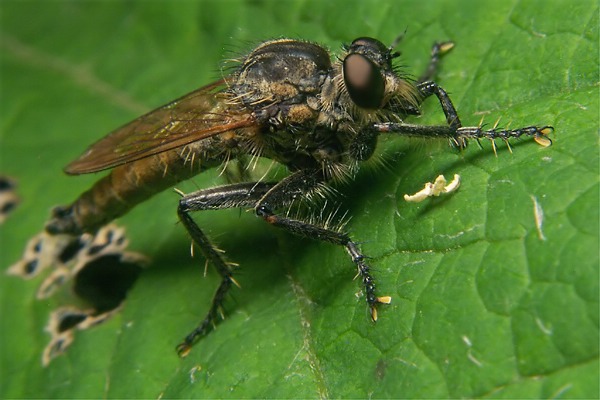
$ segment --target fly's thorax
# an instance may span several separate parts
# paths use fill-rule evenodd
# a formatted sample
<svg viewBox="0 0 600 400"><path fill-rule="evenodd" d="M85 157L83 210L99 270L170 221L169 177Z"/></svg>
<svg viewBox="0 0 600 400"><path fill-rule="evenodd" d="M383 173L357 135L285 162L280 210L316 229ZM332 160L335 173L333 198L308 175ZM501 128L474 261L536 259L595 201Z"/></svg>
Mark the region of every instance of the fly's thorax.
<svg viewBox="0 0 600 400"><path fill-rule="evenodd" d="M304 124L316 118L320 104L318 97L322 86L331 69L331 63L328 52L320 46L309 42L286 39L281 39L263 43L248 55L242 62L230 88L233 98L238 100L242 105L255 112L260 119L276 127Z"/></svg>
<svg viewBox="0 0 600 400"><path fill-rule="evenodd" d="M230 103L235 103L251 111L258 122L257 129L250 130L246 129L236 132L245 143L244 148L250 154L269 158L292 167L304 167L317 165L311 154L319 144L315 142L314 131L321 107L319 98L322 86L331 70L330 54L320 46L309 42L287 39L264 42L243 59L229 86Z"/></svg>

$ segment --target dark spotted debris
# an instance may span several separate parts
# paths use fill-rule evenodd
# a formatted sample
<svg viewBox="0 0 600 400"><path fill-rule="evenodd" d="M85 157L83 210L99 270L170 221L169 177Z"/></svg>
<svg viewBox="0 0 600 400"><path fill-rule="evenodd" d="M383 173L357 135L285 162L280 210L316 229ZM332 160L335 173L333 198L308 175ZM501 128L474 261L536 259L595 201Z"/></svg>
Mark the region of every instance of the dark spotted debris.
<svg viewBox="0 0 600 400"><path fill-rule="evenodd" d="M29 240L22 258L7 270L8 274L30 279L39 275L45 270L50 270L38 289L36 296L38 300L47 299L66 288L70 289L73 304L62 305L51 312L46 328L51 338L42 355L42 362L45 367L56 357L64 353L73 341L75 329L85 330L107 320L120 310L128 291L133 285L143 268L150 261L141 254L125 251L128 244L124 229L113 225L108 225L98 231L95 235L83 234L79 236L63 235L50 235L44 231Z"/></svg>

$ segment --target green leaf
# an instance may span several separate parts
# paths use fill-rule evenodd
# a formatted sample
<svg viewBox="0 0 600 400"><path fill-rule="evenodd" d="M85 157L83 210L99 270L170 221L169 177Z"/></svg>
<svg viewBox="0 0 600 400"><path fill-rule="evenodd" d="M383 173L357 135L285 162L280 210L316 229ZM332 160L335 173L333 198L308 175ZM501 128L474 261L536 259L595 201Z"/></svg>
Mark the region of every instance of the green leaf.
<svg viewBox="0 0 600 400"><path fill-rule="evenodd" d="M252 397L426 397L585 398L598 397L598 252L598 108L598 3L590 1L328 1L206 1L150 2L4 1L0 6L0 172L18 180L21 204L0 229L1 263L4 269L18 260L28 239L41 230L52 206L69 202L93 183L97 176L66 177L60 170L95 140L130 119L220 77L221 60L245 53L262 40L284 36L320 42L335 51L358 36L373 36L387 43L406 30L400 49L405 70L417 77L424 68L434 40L455 40L456 48L444 58L437 82L450 93L464 124L493 123L514 127L538 124L555 126L554 145L544 149L529 139L513 144L513 154L500 145L497 158L487 142L457 154L443 143L417 142L401 138L383 140L379 149L387 168L367 164L355 181L341 188L343 203L353 217L348 228L370 259L380 294L392 296L392 305L381 308L379 322L372 325L351 261L342 248L291 237L238 210L198 214L197 220L240 267L239 284L226 304L227 318L182 360L173 348L203 318L219 279L212 270L203 278L204 259L189 257L189 241L176 220L177 195L167 190L117 221L127 228L132 250L145 253L154 260L130 292L123 311L106 323L77 333L71 348L43 369L40 356L50 337L43 330L50 312L61 300L37 301L34 295L42 278L26 281L0 276L1 398ZM455 194L414 204L404 202L403 194L416 192L440 173L462 175L462 186ZM416 123L444 123L443 115L435 99L429 99ZM185 191L223 183L216 170L177 187Z"/></svg>

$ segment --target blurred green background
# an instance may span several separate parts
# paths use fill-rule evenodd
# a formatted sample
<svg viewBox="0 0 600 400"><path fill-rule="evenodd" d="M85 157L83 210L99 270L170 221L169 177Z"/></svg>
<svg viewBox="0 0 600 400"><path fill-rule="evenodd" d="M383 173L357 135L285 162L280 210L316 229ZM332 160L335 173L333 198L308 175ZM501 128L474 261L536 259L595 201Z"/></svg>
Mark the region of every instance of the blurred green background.
<svg viewBox="0 0 600 400"><path fill-rule="evenodd" d="M381 294L392 295L392 305L382 308L378 324L371 324L350 259L341 248L296 238L265 225L248 213L235 210L198 214L197 220L240 267L239 284L226 304L229 317L182 361L173 348L205 313L219 278L211 269L203 279L204 259L189 257L189 240L176 218L177 195L168 190L121 219L132 242L130 249L148 254L154 261L132 290L121 313L107 323L77 334L69 352L42 369L41 354L50 337L43 331L49 312L60 305L60 299L38 302L33 297L42 278L26 281L0 275L0 398L115 398L378 397L411 398L426 397L583 398L598 397L598 3L594 1L280 1L84 1L3 1L0 5L0 172L17 180L21 205L0 229L0 264L4 269L18 260L28 239L41 230L52 206L70 202L96 180L97 176L66 177L60 169L96 140L128 120L218 78L223 59L240 56L264 40L285 36L320 42L334 52L358 36L373 36L389 44L406 29L400 65L416 77L427 63L432 42L451 39L457 46L444 60L437 81L450 93L464 124L492 123L515 126L554 124L554 147L542 148L529 139L516 143L511 155L502 144L496 158L487 142L458 153L441 144L388 137L378 148L386 168L368 164L354 182L339 188L344 206L352 217L348 229L370 258ZM439 174L461 174L464 183L454 195L414 205L403 202L403 193L414 193ZM445 121L438 104L432 98L413 122L433 124ZM224 182L215 171L178 186L184 192ZM541 234L534 217L534 198L544 211Z"/></svg>

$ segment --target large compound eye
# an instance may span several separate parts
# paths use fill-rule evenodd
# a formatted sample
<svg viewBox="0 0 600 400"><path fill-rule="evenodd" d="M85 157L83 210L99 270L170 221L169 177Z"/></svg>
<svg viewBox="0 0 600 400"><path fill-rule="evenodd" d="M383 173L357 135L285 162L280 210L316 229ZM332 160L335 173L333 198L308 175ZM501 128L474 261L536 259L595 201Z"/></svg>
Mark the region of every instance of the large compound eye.
<svg viewBox="0 0 600 400"><path fill-rule="evenodd" d="M385 84L384 79L379 69L373 62L363 55L354 53L347 56L343 62L343 76L346 88L352 101L359 107L369 109L376 109L381 107L385 89Z"/></svg>
<svg viewBox="0 0 600 400"><path fill-rule="evenodd" d="M390 50L383 43L376 39L368 37L362 37L354 40L350 46L350 50L360 48L369 49L369 50L380 54L384 54L389 53Z"/></svg>

